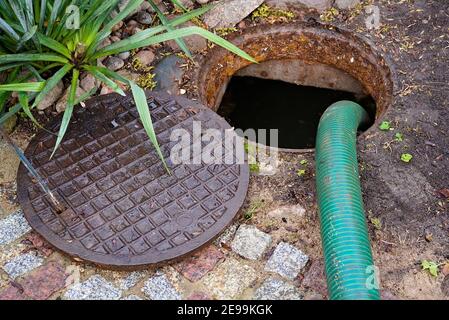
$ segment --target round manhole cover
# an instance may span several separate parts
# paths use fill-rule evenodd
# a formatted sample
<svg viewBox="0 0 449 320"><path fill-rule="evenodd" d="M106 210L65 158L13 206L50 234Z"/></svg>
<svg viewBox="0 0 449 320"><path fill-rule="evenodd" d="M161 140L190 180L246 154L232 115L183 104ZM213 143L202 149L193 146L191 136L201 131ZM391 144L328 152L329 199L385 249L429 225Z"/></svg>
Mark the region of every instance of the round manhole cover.
<svg viewBox="0 0 449 320"><path fill-rule="evenodd" d="M184 140L184 144L193 148L206 144L200 136L195 137L195 126L201 125L201 133L206 129L219 129L213 132L229 133L230 126L212 111L185 98L151 93L148 99L159 144L171 170L171 175L166 172L142 126L132 98L114 94L92 99L85 109L79 108L74 112L71 124L62 143L53 158L49 159L57 137L42 130L30 143L25 153L42 176L46 177L51 190L67 209L61 213L54 209L47 196L38 186L23 166L18 169L18 191L19 201L31 226L54 246L73 257L104 266L128 268L163 262L186 254L209 242L230 224L243 203L248 188L249 174L248 165L236 161L206 162L201 157L188 163L173 164L170 159L170 151L179 141L170 137L174 129L180 129L193 139ZM51 132L58 132L60 118L48 127ZM218 140L222 147L224 158L229 149L224 140Z"/></svg>

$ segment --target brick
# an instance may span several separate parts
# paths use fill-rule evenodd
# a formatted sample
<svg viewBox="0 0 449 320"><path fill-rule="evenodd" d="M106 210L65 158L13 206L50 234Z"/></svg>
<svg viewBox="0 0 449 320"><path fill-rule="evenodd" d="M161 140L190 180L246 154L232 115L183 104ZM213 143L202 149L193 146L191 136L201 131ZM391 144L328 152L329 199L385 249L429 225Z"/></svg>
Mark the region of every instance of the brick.
<svg viewBox="0 0 449 320"><path fill-rule="evenodd" d="M305 274L301 284L306 288L320 294L321 296L326 297L327 295L327 287L324 269L324 264L322 260L313 261L309 269Z"/></svg>
<svg viewBox="0 0 449 320"><path fill-rule="evenodd" d="M43 300L48 299L51 295L65 287L65 282L68 275L65 271L63 266L56 262L52 261L45 265L36 269L33 273L28 276L24 278L21 284L24 290L23 294L32 299L37 300Z"/></svg>
<svg viewBox="0 0 449 320"><path fill-rule="evenodd" d="M213 299L206 294L207 293L201 292L194 292L188 296L186 300L211 300Z"/></svg>
<svg viewBox="0 0 449 320"><path fill-rule="evenodd" d="M26 297L24 296L22 291L16 287L11 285L10 284L7 288L0 292L0 300L26 300Z"/></svg>
<svg viewBox="0 0 449 320"><path fill-rule="evenodd" d="M210 245L196 252L191 256L173 266L174 268L190 281L194 282L199 280L210 271L211 271L220 260L224 258L223 253L214 246Z"/></svg>
<svg viewBox="0 0 449 320"><path fill-rule="evenodd" d="M34 232L30 232L22 242L23 243L29 246L31 250L36 250L46 257L50 256L54 251L50 244L43 238L40 235L33 231Z"/></svg>

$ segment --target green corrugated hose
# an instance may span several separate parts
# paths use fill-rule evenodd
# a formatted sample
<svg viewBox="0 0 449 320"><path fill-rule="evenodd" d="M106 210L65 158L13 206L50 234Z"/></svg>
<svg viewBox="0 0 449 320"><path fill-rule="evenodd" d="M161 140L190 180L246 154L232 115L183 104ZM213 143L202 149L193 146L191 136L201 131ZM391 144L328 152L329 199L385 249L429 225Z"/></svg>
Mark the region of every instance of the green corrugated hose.
<svg viewBox="0 0 449 320"><path fill-rule="evenodd" d="M361 193L356 150L356 138L357 128L369 118L366 112L360 105L350 101L340 101L330 106L321 117L318 129L316 144L316 171L318 204L320 213L321 231L329 298L333 300L356 300L360 299L373 300L380 300L379 291L373 284L377 283L375 270L372 255Z"/></svg>

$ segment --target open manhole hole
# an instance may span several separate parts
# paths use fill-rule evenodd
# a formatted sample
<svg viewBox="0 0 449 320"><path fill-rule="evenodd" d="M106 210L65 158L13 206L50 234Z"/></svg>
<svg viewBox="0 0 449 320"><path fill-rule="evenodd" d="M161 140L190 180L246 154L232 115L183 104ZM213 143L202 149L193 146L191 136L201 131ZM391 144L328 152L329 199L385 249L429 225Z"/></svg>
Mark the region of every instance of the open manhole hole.
<svg viewBox="0 0 449 320"><path fill-rule="evenodd" d="M46 194L37 186L22 164L18 170L18 191L19 201L31 226L55 247L75 258L101 265L116 268L135 268L162 262L182 256L209 242L230 224L243 203L248 188L249 172L248 165L241 161L207 162L193 158L191 163L172 164L170 152L179 141L169 138L176 128L193 138L184 145L194 148L204 144L203 138L194 139L194 122L201 124L201 130L213 129L217 132L231 132L229 124L211 110L184 98L152 93L148 98L155 129L162 152L167 160L171 175L165 170L143 128L132 98L113 94L90 100L85 109L79 107L75 112L64 140L53 158L49 159L57 137L42 130L31 142L25 153L42 176L46 177L51 191L67 209L61 213L54 209ZM47 128L54 133L58 131L60 118ZM227 143L223 148L223 158L230 148Z"/></svg>
<svg viewBox="0 0 449 320"><path fill-rule="evenodd" d="M320 117L327 107L340 100L349 100L357 102L365 108L371 117L371 122L362 131L369 131L389 105L393 90L392 75L387 61L368 42L349 32L332 27L305 23L292 23L294 24L260 26L246 29L240 34L234 34L230 40L255 58L260 64L252 64L218 47L210 51L204 58L204 62L196 73L196 83L200 100L228 120L232 126L243 130L250 129L278 129L278 146L281 150L292 151L308 150L315 147L316 131Z"/></svg>

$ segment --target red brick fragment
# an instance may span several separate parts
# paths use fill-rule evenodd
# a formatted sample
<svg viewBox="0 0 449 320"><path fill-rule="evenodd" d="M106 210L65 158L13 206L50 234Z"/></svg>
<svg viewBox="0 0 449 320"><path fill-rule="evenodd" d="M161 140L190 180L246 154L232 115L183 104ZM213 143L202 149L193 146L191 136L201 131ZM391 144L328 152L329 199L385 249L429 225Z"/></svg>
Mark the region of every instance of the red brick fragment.
<svg viewBox="0 0 449 320"><path fill-rule="evenodd" d="M44 300L49 298L52 294L65 287L66 279L68 275L65 271L64 267L58 263L53 261L37 269L21 281L21 284L24 290L23 294L28 297L35 300Z"/></svg>
<svg viewBox="0 0 449 320"><path fill-rule="evenodd" d="M211 271L220 260L224 258L223 253L213 245L209 245L182 261L173 266L174 268L190 281L194 282L199 280L210 271Z"/></svg>
<svg viewBox="0 0 449 320"><path fill-rule="evenodd" d="M30 232L24 240L24 243L29 245L30 246L29 250L33 250L33 249L37 250L46 257L50 256L54 251L50 244L43 238L38 234L35 232Z"/></svg>
<svg viewBox="0 0 449 320"><path fill-rule="evenodd" d="M201 292L194 292L188 296L187 299L188 300L211 300L213 299L206 294L207 293Z"/></svg>
<svg viewBox="0 0 449 320"><path fill-rule="evenodd" d="M327 297L327 287L325 279L324 264L323 260L316 260L318 261L313 261L308 271L305 273L301 283L305 288L310 289L317 293L318 293L324 297Z"/></svg>
<svg viewBox="0 0 449 320"><path fill-rule="evenodd" d="M21 290L16 287L12 285L9 285L7 288L0 292L0 300L25 300L26 298L23 294Z"/></svg>

